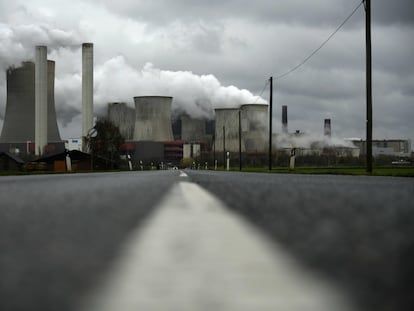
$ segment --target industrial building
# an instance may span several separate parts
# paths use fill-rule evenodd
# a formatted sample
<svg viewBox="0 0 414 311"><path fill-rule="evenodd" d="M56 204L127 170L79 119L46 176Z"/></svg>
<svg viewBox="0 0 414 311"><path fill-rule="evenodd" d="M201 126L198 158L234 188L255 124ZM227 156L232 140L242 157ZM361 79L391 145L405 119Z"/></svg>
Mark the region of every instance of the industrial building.
<svg viewBox="0 0 414 311"><path fill-rule="evenodd" d="M382 140L372 140L372 148L373 156L375 157L383 155L385 156L406 157L411 157L411 141L407 139L386 139ZM349 140L356 146L360 149L361 155L366 155L366 141L362 139L358 138L350 138L346 140Z"/></svg>

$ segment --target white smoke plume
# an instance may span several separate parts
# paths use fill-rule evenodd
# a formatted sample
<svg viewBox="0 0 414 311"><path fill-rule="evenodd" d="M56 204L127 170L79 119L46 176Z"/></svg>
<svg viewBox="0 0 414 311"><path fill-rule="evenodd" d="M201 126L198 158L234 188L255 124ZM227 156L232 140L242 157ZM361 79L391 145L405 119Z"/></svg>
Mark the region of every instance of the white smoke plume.
<svg viewBox="0 0 414 311"><path fill-rule="evenodd" d="M64 48L77 49L80 44L79 39L79 34L53 27L45 23L43 24L38 24L8 25L0 22L0 69L3 71L12 65L19 66L22 61L33 59L36 45L46 45L49 51Z"/></svg>
<svg viewBox="0 0 414 311"><path fill-rule="evenodd" d="M286 148L319 149L327 147L355 147L352 142L338 137L333 136L329 137L322 134L308 133L291 134L279 133L276 137L274 144L274 147L283 149Z"/></svg>
<svg viewBox="0 0 414 311"><path fill-rule="evenodd" d="M173 71L158 69L152 63L147 63L141 68L136 68L129 64L123 56L117 56L97 67L95 74L95 103L98 105L105 105L109 102L123 101L133 105L133 96L139 96L156 95L173 97L173 110L176 111L184 112L194 117L202 117L211 118L213 115L213 109L217 107L237 107L242 104L253 103L267 103L264 99L253 95L250 91L232 86L223 86L215 76L210 74L206 75L197 75L189 71Z"/></svg>

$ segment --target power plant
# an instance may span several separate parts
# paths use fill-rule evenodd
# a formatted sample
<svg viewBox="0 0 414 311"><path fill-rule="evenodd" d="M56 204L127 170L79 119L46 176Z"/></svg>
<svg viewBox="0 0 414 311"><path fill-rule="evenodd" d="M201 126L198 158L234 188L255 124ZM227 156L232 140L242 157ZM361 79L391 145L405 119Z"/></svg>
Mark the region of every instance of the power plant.
<svg viewBox="0 0 414 311"><path fill-rule="evenodd" d="M126 102L108 102L106 118L117 126L125 141L120 150L124 157L133 161L135 167L151 163L172 163L177 164L186 161L205 161L213 159L223 164L227 153L254 166L267 160L269 136L269 106L265 104L247 103L232 108L216 107L214 111L215 116L212 120L204 118L197 118L178 110L174 112L174 123L172 119L172 108L173 96L137 96L133 98L134 107L130 107ZM40 160L42 156L63 153L65 146L60 137L56 116L55 101L55 62L47 59L47 46L35 46L35 61L24 61L20 67L10 67L7 71L7 98L5 115L0 140L0 152L10 152L14 154L36 155ZM273 133L275 145L274 153L283 154L290 154L292 148L297 149L297 155L342 155L356 157L363 152L363 141L353 140L350 144L334 145L332 136L331 119L324 119L323 137L310 140L302 131L288 132L288 122L287 105L282 105L282 134ZM82 118L81 138L71 140L71 148L81 149L87 151L85 140L95 134L90 130L94 128L94 54L93 43L82 43L82 100L81 104ZM378 154L390 154L407 155L411 148L410 142L396 140L391 142L381 141L377 146ZM79 159L92 159L92 155L84 153L79 155ZM53 163L54 167L66 167L60 161ZM93 168L92 164L83 163L83 167Z"/></svg>

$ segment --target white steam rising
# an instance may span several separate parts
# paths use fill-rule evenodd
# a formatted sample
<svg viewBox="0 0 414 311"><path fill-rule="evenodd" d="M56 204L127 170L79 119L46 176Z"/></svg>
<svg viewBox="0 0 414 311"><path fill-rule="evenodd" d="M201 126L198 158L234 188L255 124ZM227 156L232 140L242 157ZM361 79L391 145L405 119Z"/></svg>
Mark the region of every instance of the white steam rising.
<svg viewBox="0 0 414 311"><path fill-rule="evenodd" d="M322 134L308 133L301 133L300 135L280 133L276 137L275 143L275 147L280 148L296 148L309 149L330 147L334 146L339 147L355 147L351 141L345 140L341 138L333 136L329 137Z"/></svg>
<svg viewBox="0 0 414 311"><path fill-rule="evenodd" d="M133 104L133 96L159 95L173 97L173 110L183 112L195 117L212 117L214 107L237 107L242 104L253 103L267 103L264 99L254 96L250 91L232 86L223 86L214 75L197 75L189 71L172 71L155 68L152 63L147 63L140 69L134 67L127 63L126 59L122 56L117 56L107 61L96 69L95 78L95 103L99 105L104 105L109 102L118 101L122 101Z"/></svg>

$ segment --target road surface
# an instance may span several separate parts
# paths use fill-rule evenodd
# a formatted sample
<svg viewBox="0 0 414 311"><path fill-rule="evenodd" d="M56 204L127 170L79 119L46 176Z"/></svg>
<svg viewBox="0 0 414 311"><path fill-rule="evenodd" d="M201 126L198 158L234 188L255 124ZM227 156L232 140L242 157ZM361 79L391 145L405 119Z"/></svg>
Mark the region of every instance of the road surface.
<svg viewBox="0 0 414 311"><path fill-rule="evenodd" d="M414 219L413 202L414 184L412 179L371 177L252 174L198 171L154 171L144 172L0 177L0 310L105 310L128 310L128 306L149 310L275 310L304 310L304 305L310 310L340 310L340 305L345 310L411 310L413 305L413 261Z"/></svg>

